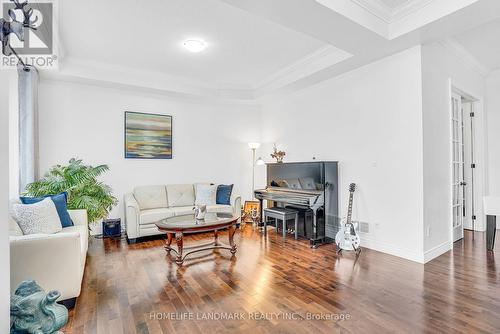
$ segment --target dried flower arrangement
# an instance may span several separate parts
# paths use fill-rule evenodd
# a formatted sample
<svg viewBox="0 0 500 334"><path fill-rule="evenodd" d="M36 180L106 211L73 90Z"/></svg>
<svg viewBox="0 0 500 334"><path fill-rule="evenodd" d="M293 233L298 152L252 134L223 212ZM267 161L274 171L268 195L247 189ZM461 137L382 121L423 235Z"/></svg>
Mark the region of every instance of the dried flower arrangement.
<svg viewBox="0 0 500 334"><path fill-rule="evenodd" d="M282 163L283 161L283 159L286 154L284 151L278 151L276 144L274 144L273 148L273 152L271 155L271 156L274 160L275 158L277 163Z"/></svg>

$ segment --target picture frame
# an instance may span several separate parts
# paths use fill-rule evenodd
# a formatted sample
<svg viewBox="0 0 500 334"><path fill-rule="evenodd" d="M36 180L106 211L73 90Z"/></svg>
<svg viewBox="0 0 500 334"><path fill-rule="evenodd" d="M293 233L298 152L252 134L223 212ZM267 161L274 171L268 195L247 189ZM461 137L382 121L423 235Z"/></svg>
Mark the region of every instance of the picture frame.
<svg viewBox="0 0 500 334"><path fill-rule="evenodd" d="M129 111L125 111L124 116L124 155L125 159L173 159L173 119L171 115L147 113Z"/></svg>
<svg viewBox="0 0 500 334"><path fill-rule="evenodd" d="M245 201L243 210L243 214L242 221L246 223L249 222L255 222L252 218L252 212L255 210L257 213L256 221L260 221L261 212L260 203L259 201Z"/></svg>

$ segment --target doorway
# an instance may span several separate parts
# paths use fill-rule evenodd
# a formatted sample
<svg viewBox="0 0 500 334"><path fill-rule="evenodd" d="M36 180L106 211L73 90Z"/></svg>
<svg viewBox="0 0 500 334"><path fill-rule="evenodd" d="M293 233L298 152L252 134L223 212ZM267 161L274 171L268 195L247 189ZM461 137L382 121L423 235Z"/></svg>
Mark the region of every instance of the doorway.
<svg viewBox="0 0 500 334"><path fill-rule="evenodd" d="M451 157L452 179L451 185L452 189L452 201L451 205L452 215L452 228L453 242L457 241L463 238L465 229L475 230L476 212L475 198L474 194L475 188L474 180L476 167L474 154L475 134L475 103L477 100L457 91L453 91L451 99L451 143L452 153Z"/></svg>

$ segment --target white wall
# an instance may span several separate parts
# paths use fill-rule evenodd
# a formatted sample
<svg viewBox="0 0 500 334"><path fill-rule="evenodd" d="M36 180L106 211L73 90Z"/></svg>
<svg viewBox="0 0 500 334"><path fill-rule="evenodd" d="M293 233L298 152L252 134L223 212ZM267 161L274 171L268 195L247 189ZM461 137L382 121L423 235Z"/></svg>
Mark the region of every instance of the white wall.
<svg viewBox="0 0 500 334"><path fill-rule="evenodd" d="M255 105L238 105L234 104L220 105L207 102L198 103L156 95L148 95L131 91L72 83L42 80L40 86L39 101L40 125L40 167L42 174L52 165L66 163L71 157L79 157L89 164L108 164L111 170L101 179L112 187L115 195L120 201L120 206L112 212L111 217L121 216L123 211L121 204L124 193L132 191L133 187L139 185L208 182L235 184L235 192L248 199L251 194L251 160L250 152L246 143L260 140L259 117L260 108ZM173 115L173 160L146 160L124 159L124 111L134 111Z"/></svg>
<svg viewBox="0 0 500 334"><path fill-rule="evenodd" d="M486 80L486 108L487 112L488 146L488 185L487 194L494 196L500 196L500 70L497 70L489 75Z"/></svg>
<svg viewBox="0 0 500 334"><path fill-rule="evenodd" d="M0 76L0 170L0 332L5 333L9 333L10 321L10 261L8 231L9 231L8 224L9 182L9 103L11 100L9 89L10 89L9 78L12 75L4 71Z"/></svg>
<svg viewBox="0 0 500 334"><path fill-rule="evenodd" d="M430 259L450 249L452 220L451 209L451 166L450 117L451 85L484 102L484 80L482 76L471 69L448 49L440 44L431 44L422 46L423 103L424 157L424 248L426 259ZM481 101L476 106L476 144L475 148L477 169L476 174L476 206L478 219L476 225L479 230L484 230L481 199L483 192L484 176L486 169L484 155L484 113Z"/></svg>
<svg viewBox="0 0 500 334"><path fill-rule="evenodd" d="M416 47L361 68L289 95L276 97L263 101L263 140L267 143L275 142L287 152L286 161L310 161L314 156L319 160L340 161L340 216L346 216L348 183L354 182L358 184L354 205L354 219L370 223L370 233L362 236L364 246L416 261L423 262L423 198L422 141L421 56L420 47ZM267 144L266 149L270 152L272 144Z"/></svg>

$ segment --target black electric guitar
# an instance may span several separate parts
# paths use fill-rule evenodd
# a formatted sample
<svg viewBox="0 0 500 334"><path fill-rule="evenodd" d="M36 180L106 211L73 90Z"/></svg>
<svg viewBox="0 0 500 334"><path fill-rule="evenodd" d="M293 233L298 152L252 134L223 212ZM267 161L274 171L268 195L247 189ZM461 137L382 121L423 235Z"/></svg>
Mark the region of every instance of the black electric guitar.
<svg viewBox="0 0 500 334"><path fill-rule="evenodd" d="M355 191L356 185L352 182L349 187L349 202L347 218L342 220L340 230L336 235L335 240L337 247L337 251L340 253L342 250L355 251L357 255L361 251L360 244L360 238L357 233L356 228L352 220L352 214L353 196Z"/></svg>

